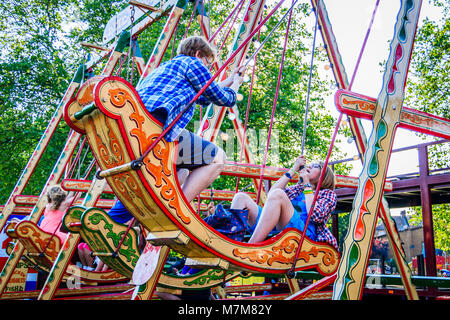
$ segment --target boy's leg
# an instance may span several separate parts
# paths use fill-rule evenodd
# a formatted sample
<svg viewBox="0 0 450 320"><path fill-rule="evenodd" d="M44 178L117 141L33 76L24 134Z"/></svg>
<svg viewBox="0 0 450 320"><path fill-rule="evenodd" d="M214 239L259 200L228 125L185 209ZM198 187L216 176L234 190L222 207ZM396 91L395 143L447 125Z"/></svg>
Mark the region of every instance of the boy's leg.
<svg viewBox="0 0 450 320"><path fill-rule="evenodd" d="M225 153L222 149L218 149L218 151L215 157L211 163L207 165L199 167L193 170L186 179L182 187L183 192L188 202L190 202L196 198L200 193L211 185L216 179L220 174L224 167L226 157Z"/></svg>

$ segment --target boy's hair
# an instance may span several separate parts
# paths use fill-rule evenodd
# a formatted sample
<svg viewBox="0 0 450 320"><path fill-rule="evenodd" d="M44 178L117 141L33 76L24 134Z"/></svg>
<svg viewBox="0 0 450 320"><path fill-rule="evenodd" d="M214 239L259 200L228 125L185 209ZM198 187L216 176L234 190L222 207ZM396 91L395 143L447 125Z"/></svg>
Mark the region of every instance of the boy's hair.
<svg viewBox="0 0 450 320"><path fill-rule="evenodd" d="M63 201L66 199L67 195L62 189L60 186L53 186L51 187L50 187L47 193L47 197L48 203L52 204L51 205L51 209L53 210L57 210Z"/></svg>
<svg viewBox="0 0 450 320"><path fill-rule="evenodd" d="M336 178L334 173L332 169L328 166L327 165L326 169L321 185L320 189L322 190L327 189L334 190L336 185ZM322 161L321 161L316 162L320 165L322 171L325 163Z"/></svg>
<svg viewBox="0 0 450 320"><path fill-rule="evenodd" d="M182 40L178 47L177 51L177 55L181 54L194 57L197 51L199 51L201 57L205 57L213 61L216 60L216 55L217 55L216 51L208 41L204 37L196 36L192 36Z"/></svg>

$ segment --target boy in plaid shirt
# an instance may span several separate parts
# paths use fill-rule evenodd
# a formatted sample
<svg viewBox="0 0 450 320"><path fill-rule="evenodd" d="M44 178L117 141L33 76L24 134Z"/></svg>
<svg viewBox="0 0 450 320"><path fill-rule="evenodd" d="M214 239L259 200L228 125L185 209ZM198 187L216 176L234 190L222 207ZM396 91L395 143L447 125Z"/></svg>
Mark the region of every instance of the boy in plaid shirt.
<svg viewBox="0 0 450 320"><path fill-rule="evenodd" d="M195 36L184 39L179 45L176 57L162 64L140 82L136 88L146 108L156 120L160 122L164 130L188 104L212 77L209 68L216 58L216 53L206 40L201 37ZM194 113L195 103L163 137L169 142L178 141L177 171L179 180L186 198L189 203L216 179L223 169L226 158L225 152L219 147L195 134L184 129L192 118ZM243 80L238 74L245 72L245 68L241 67L236 69L227 79L218 84L213 81L196 102L204 107L211 104L227 107L235 106L237 96L236 92ZM133 217L118 199L109 212L110 216L118 222L128 221Z"/></svg>
<svg viewBox="0 0 450 320"><path fill-rule="evenodd" d="M216 53L205 39L201 37L196 36L187 38L180 43L176 57L169 61L162 64L143 80L136 89L148 111L163 125L163 129L167 128L170 124L212 77L209 69L212 63L216 58ZM187 174L185 170L178 175L186 199L190 202L216 179L224 167L226 156L224 151L212 143L203 139L197 135L184 129L194 115L194 104L177 122L165 136L166 141L177 141L179 153L177 159L177 170L186 169L191 171L184 182L182 176ZM242 78L238 74L243 72L246 68L237 68L228 78L220 83L212 82L195 103L206 106L212 103L219 106L230 107L235 105L237 96L236 92L242 82Z"/></svg>

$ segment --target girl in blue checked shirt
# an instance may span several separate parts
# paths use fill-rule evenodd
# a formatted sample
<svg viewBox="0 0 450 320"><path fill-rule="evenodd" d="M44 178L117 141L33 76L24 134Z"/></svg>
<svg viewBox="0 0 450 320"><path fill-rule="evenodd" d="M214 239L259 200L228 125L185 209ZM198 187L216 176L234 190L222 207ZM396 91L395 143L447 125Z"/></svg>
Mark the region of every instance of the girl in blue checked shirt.
<svg viewBox="0 0 450 320"><path fill-rule="evenodd" d="M263 209L256 204L246 193L237 193L233 199L230 209L248 209L249 213L248 217L248 221L252 234L249 243L256 243L265 240L268 235L273 232L278 232L288 227L292 227L303 231L307 217L313 201L315 189L321 174L324 163L320 162L306 165L306 160L304 156L299 156L290 170L277 181L271 188ZM326 226L327 222L335 208L337 203L337 196L334 191L335 187L335 176L331 168L327 167L324 176L316 203L307 228L306 235L312 240L329 243L338 249L337 241ZM286 187L291 178L297 170L304 181L290 187ZM302 170L298 170L303 166Z"/></svg>
<svg viewBox="0 0 450 320"><path fill-rule="evenodd" d="M216 53L207 41L201 37L195 36L184 39L179 45L176 58L162 64L143 80L138 86L137 90L148 111L162 124L164 130L169 125L211 78L210 66L216 59ZM174 126L165 136L166 141L178 141L178 148L179 152L176 163L182 189L186 199L190 202L205 189L218 177L224 166L226 158L225 152L219 147L195 134L184 129L193 116L195 104L178 121ZM235 106L237 96L236 92L242 82L242 77L238 75L244 72L246 68L237 68L227 79L220 83L213 82L204 92L195 103L205 106L211 104L227 107ZM183 183L179 169L186 169L191 171Z"/></svg>

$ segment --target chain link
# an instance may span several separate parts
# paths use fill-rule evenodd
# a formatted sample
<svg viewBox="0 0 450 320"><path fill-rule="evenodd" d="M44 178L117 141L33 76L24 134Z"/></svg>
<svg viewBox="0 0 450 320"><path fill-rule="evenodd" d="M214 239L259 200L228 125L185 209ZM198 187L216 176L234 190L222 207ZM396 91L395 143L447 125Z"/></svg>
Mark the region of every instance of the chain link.
<svg viewBox="0 0 450 320"><path fill-rule="evenodd" d="M133 4L131 7L130 23L131 21L130 28L130 38L128 56L128 62L127 75L127 79L131 84L132 79L129 78L130 71L133 66L130 64L132 64L133 56L132 48L133 48L132 42L133 38L133 33L132 31L134 22L135 8ZM132 75L132 70L131 73Z"/></svg>

